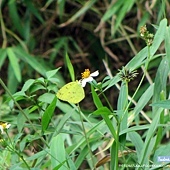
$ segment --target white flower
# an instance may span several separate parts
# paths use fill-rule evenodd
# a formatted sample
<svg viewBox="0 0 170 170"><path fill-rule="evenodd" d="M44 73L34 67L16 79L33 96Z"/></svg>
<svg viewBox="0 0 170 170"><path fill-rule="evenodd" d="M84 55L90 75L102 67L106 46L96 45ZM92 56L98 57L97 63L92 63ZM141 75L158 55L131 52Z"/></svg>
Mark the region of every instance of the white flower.
<svg viewBox="0 0 170 170"><path fill-rule="evenodd" d="M11 125L12 124L5 123L1 123L0 126L0 130L3 135L4 131L4 130L8 129Z"/></svg>
<svg viewBox="0 0 170 170"><path fill-rule="evenodd" d="M81 81L80 79L82 87L85 87L86 83L89 82L93 81L93 77L95 77L99 75L99 71L98 70L90 74L90 70L89 69L85 69L85 70L82 74L81 72L82 77Z"/></svg>

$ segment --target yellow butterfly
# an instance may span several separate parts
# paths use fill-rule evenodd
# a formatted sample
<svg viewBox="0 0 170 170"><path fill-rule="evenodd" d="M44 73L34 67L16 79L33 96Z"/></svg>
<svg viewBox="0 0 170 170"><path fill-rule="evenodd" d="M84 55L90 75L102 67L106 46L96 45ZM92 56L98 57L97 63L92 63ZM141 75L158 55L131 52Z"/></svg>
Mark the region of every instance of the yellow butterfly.
<svg viewBox="0 0 170 170"><path fill-rule="evenodd" d="M80 83L77 81L72 82L68 83L61 88L57 93L57 97L61 100L66 101L70 103L74 103L74 104L78 103L84 99L85 95L84 90Z"/></svg>

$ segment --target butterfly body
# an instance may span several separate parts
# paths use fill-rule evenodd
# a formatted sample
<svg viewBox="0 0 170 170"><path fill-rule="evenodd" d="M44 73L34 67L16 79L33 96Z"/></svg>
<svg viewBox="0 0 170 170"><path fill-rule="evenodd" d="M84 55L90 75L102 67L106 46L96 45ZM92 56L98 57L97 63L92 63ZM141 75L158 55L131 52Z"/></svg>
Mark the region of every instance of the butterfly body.
<svg viewBox="0 0 170 170"><path fill-rule="evenodd" d="M68 83L61 88L57 93L57 97L61 100L66 101L70 103L74 103L74 104L78 103L84 99L85 95L84 90L81 85L78 81L76 81Z"/></svg>

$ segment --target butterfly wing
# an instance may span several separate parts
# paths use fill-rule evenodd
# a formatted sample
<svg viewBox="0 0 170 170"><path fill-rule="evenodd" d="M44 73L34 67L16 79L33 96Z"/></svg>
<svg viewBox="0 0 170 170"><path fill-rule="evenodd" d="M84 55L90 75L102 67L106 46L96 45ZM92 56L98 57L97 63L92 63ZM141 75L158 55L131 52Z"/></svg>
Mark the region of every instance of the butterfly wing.
<svg viewBox="0 0 170 170"><path fill-rule="evenodd" d="M85 97L84 90L80 84L77 83L79 82L71 82L65 85L58 91L57 96L60 100L66 101L70 103L74 103L75 104L80 102Z"/></svg>

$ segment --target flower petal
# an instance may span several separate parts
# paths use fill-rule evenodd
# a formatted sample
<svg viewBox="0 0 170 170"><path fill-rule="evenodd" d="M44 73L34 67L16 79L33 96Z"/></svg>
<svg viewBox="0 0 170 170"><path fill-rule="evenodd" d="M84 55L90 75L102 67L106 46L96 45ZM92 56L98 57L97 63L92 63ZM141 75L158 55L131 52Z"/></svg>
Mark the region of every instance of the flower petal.
<svg viewBox="0 0 170 170"><path fill-rule="evenodd" d="M7 130L11 125L12 124L7 124L6 127Z"/></svg>
<svg viewBox="0 0 170 170"><path fill-rule="evenodd" d="M4 133L3 128L0 124L0 130L2 134Z"/></svg>
<svg viewBox="0 0 170 170"><path fill-rule="evenodd" d="M83 87L85 87L87 82L83 79L82 78L81 85Z"/></svg>
<svg viewBox="0 0 170 170"><path fill-rule="evenodd" d="M98 70L90 74L91 77L95 77L99 75L99 71Z"/></svg>
<svg viewBox="0 0 170 170"><path fill-rule="evenodd" d="M93 81L93 77L90 77L82 79L81 83L83 88L84 86L85 88L86 83L89 82Z"/></svg>

